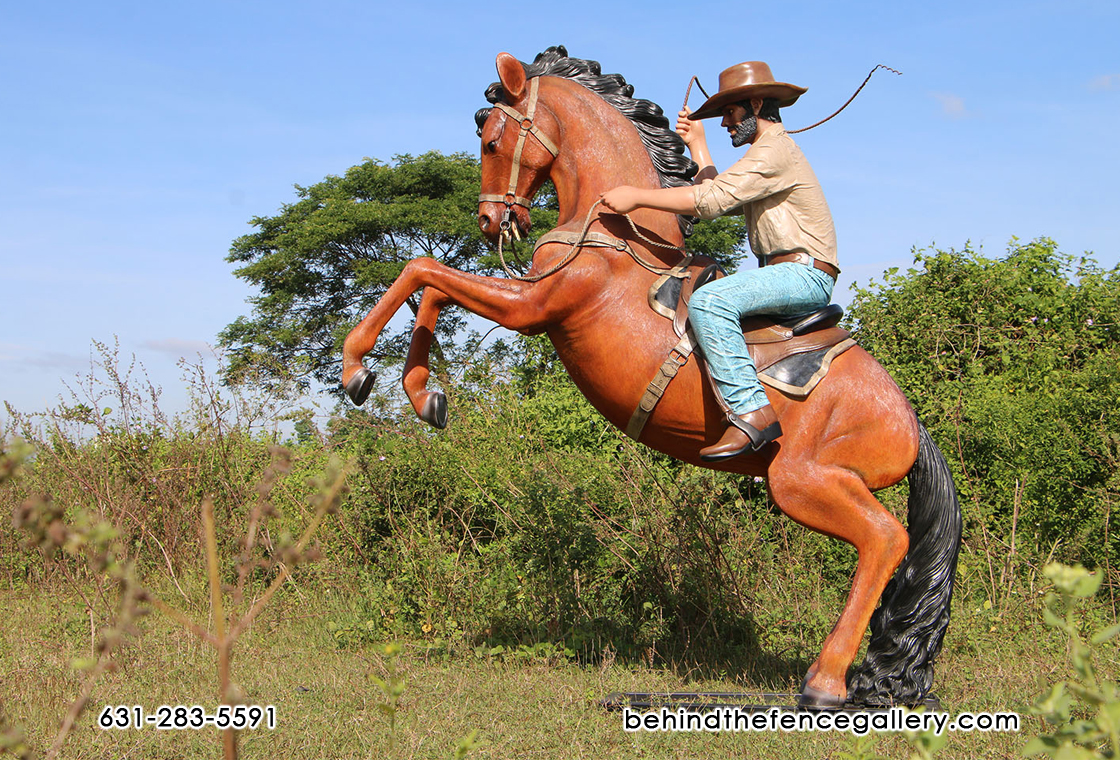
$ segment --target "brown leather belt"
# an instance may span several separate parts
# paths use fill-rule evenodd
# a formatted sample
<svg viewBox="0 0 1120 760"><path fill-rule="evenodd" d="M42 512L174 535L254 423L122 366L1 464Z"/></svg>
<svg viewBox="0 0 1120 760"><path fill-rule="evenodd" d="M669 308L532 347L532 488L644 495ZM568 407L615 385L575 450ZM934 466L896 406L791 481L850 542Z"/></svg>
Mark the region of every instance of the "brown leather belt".
<svg viewBox="0 0 1120 760"><path fill-rule="evenodd" d="M779 254L762 257L761 264L763 266L782 263L798 263L813 267L823 272L831 277L835 281L840 273L838 268L826 262L821 261L803 252L793 252L795 253Z"/></svg>

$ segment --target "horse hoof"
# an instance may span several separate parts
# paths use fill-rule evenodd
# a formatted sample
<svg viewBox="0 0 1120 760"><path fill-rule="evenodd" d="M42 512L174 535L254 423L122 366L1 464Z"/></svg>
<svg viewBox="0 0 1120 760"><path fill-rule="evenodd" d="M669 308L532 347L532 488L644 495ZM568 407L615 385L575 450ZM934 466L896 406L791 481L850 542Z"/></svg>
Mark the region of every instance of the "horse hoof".
<svg viewBox="0 0 1120 760"><path fill-rule="evenodd" d="M448 423L448 409L446 395L441 391L433 391L428 394L419 416L424 421L430 425L438 429L445 429Z"/></svg>
<svg viewBox="0 0 1120 760"><path fill-rule="evenodd" d="M361 366L358 370L345 385L345 392L356 406L361 406L368 397L376 378L376 374Z"/></svg>
<svg viewBox="0 0 1120 760"><path fill-rule="evenodd" d="M843 706L845 702L844 698L822 691L805 684L802 689L798 699L798 707L812 709L834 709Z"/></svg>

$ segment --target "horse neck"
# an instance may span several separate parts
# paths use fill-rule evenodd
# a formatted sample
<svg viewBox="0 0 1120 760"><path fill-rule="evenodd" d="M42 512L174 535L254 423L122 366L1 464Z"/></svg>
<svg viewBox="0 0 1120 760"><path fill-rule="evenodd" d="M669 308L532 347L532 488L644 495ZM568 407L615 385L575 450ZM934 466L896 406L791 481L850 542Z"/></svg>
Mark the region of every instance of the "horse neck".
<svg viewBox="0 0 1120 760"><path fill-rule="evenodd" d="M559 226L573 221L582 222L603 192L621 185L649 188L660 187L660 179L634 125L616 109L597 95L578 84L561 79L553 79L548 105L561 129L561 148L549 175L556 189L559 206ZM657 213L641 223L666 237L679 235L674 216Z"/></svg>

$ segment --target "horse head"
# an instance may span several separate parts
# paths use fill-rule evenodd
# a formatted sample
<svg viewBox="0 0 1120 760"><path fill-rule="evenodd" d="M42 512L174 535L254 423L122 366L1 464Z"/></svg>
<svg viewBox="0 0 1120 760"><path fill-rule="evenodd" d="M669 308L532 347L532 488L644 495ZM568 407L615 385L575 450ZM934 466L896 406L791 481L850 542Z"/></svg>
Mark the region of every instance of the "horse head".
<svg viewBox="0 0 1120 760"><path fill-rule="evenodd" d="M504 230L512 235L528 232L530 200L547 177L555 184L560 214L559 225L579 224L603 192L622 184L646 187L689 185L697 167L685 154L685 145L657 104L633 97L634 89L620 74L603 74L598 62L570 57L562 45L545 50L527 65L507 53L498 54L496 64L500 80L487 89L486 98L494 107L481 109L475 116L481 141L482 189L479 212L479 228L493 243ZM680 231L671 229L654 213L639 221L667 239L689 234L692 220L679 216ZM620 227L611 234L627 235Z"/></svg>
<svg viewBox="0 0 1120 760"><path fill-rule="evenodd" d="M548 109L539 107L540 77L527 77L523 65L509 53L499 53L496 63L503 94L480 127L482 176L479 212L479 226L484 235L493 242L504 233L517 238L528 232L531 226L529 209L532 199L547 177L558 152L558 123Z"/></svg>

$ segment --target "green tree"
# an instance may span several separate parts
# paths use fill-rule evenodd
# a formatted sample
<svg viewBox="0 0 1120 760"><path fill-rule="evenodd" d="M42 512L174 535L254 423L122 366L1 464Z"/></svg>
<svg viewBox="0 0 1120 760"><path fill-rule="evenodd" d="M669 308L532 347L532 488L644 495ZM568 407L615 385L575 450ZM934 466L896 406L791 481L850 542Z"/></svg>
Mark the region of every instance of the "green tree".
<svg viewBox="0 0 1120 760"><path fill-rule="evenodd" d="M753 259L749 248L748 233L745 217L736 213L710 220L698 220L694 223L692 233L685 245L691 254L711 257L728 273L735 272L741 264L748 263L748 259Z"/></svg>
<svg viewBox="0 0 1120 760"><path fill-rule="evenodd" d="M1120 387L1120 267L1105 272L1089 255L1076 258L1060 253L1054 241L1042 239L1027 243L1012 240L1005 258L990 259L967 247L962 251L917 251L914 268L903 274L891 269L882 280L858 289L849 311L858 341L891 372L957 468L958 484L974 526L993 541L1029 540L1044 553L1056 544L1058 556L1094 564L1120 561L1120 545L1110 512L1118 497L1120 422L1115 390Z"/></svg>

